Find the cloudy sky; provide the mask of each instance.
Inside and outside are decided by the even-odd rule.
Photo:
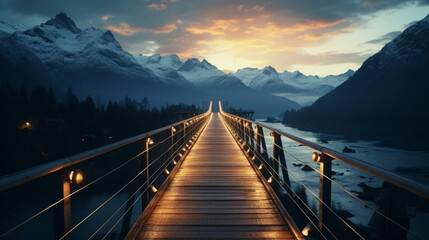
[[[396,36],[414,21],[419,20],[429,14],[429,0],[305,0],[151,0],[0,0],[0,18],[33,26],[46,21],[60,12],[66,12],[82,29],[91,26],[112,31],[125,50],[135,54],[178,54],[182,60],[192,57],[207,60],[225,71],[233,71],[245,67],[256,67],[261,68],[270,64],[279,71],[288,70],[299,70],[307,74],[325,75],[342,73],[349,69],[356,70],[366,58],[377,52],[383,45]]]

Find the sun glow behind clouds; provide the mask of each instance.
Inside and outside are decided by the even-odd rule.
[[[392,3],[374,4],[362,1],[354,7],[361,7],[360,11],[367,14],[355,14],[350,10],[343,7],[342,11],[350,12],[342,17],[335,14],[328,18],[332,11],[313,7],[312,12],[305,11],[300,13],[289,3],[281,1],[238,1],[231,3],[207,1],[143,1],[145,14],[156,14],[157,19],[147,18],[136,23],[125,21],[112,23],[121,19],[116,16],[105,15],[101,18],[104,24],[111,24],[104,27],[118,33],[117,37],[125,49],[135,54],[177,54],[184,60],[191,57],[205,59],[225,71],[234,71],[240,68],[249,67],[262,68],[270,64],[279,71],[287,70],[291,71],[299,70],[306,74],[326,75],[343,73],[349,69],[356,70],[366,58],[375,53],[382,47],[382,43],[366,44],[366,43],[392,31],[402,31],[405,24],[423,18],[429,11],[428,7],[408,3],[389,8],[383,11],[381,7]],[[332,2],[327,9],[341,7],[342,2]],[[353,6],[352,1],[344,1],[348,7]],[[365,11],[375,8],[381,8],[376,11]],[[391,19],[382,25],[383,19]]]

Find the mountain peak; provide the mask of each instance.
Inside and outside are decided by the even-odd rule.
[[[150,56],[147,61],[148,64],[159,64],[161,59],[161,55],[160,54],[157,54]]]
[[[278,75],[278,73],[275,68],[274,68],[271,66],[268,66],[264,67],[264,68],[262,73],[266,75],[272,75],[270,74]]]
[[[81,31],[76,25],[72,19],[67,16],[64,12],[60,12],[62,13],[57,14],[55,18],[49,20],[44,24],[47,25],[54,26],[59,29],[64,28],[62,29],[67,29],[74,33],[80,33]]]

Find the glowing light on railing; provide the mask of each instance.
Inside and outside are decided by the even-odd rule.
[[[155,193],[158,191],[157,188],[152,185],[151,187],[151,191]]]
[[[181,149],[184,151],[186,151],[186,148],[184,147]]]
[[[187,142],[191,143],[194,141],[190,140]]]
[[[248,125],[247,121],[245,124],[246,128]]]
[[[261,163],[258,168],[260,171],[263,167],[263,165]]]
[[[152,144],[154,143],[152,139],[151,138],[147,138],[147,143],[151,145]]]
[[[70,183],[79,184],[83,181],[84,177],[83,179],[83,172],[81,170],[77,169],[78,170],[72,171],[69,173],[69,179]]]
[[[168,176],[170,173],[171,172],[167,169],[165,169],[165,172]]]
[[[176,131],[175,127],[172,127],[172,132],[176,132],[177,130]]]
[[[269,183],[271,183],[273,179],[273,177],[271,175],[270,178],[266,181]]]
[[[178,163],[174,160],[173,159],[173,164],[176,165]]]
[[[189,124],[189,122],[186,122],[187,127]]]
[[[254,130],[257,134],[258,133],[258,129],[256,125],[254,128]]]
[[[256,156],[255,154],[252,158],[252,160],[255,160]]]
[[[183,156],[181,153],[177,154],[181,157]]]
[[[243,141],[242,146],[245,146],[247,144],[244,142]]]
[[[314,152],[313,152],[312,156],[312,160],[315,162],[320,162],[322,158],[321,155],[321,154]]]
[[[184,145],[187,147],[189,147],[189,144]]]
[[[250,152],[250,148],[245,152],[249,153]]]
[[[311,224],[307,224],[302,230],[302,234],[306,237],[310,235],[312,230],[312,228]]]
[[[24,124],[28,127],[31,125],[30,122],[27,122]]]

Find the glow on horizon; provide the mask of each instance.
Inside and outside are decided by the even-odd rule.
[[[311,40],[310,36],[300,35],[289,44],[284,45],[279,41],[265,42],[269,38],[274,39],[276,34],[285,34],[300,33],[305,31],[306,26],[296,26],[297,29],[283,29],[272,24],[260,30],[266,36],[256,35],[252,38],[228,36],[214,40],[198,42],[198,47],[194,51],[183,53],[177,53],[182,60],[195,56],[201,60],[206,59],[224,72],[234,72],[238,69],[249,67],[262,68],[269,65],[275,67],[278,72],[299,70],[305,74],[324,76],[331,74],[339,74],[345,72],[349,69],[357,70],[366,59],[380,50],[385,43],[375,44],[365,43],[393,31],[403,31],[406,24],[424,18],[429,11],[429,7],[408,6],[401,9],[382,11],[365,19],[354,27],[340,32],[329,34],[318,39]],[[214,25],[210,28],[192,30],[201,34],[213,31],[215,35],[220,35],[238,21],[225,21],[219,26]],[[336,63],[332,58],[342,56],[350,55],[349,62]],[[302,40],[301,44],[295,40]],[[252,29],[257,30],[254,26]]]
[[[165,17],[164,21],[151,21],[144,24],[127,22],[120,18],[107,13],[99,17],[102,27],[113,31],[124,49],[136,55],[141,54],[146,55],[159,54],[163,55],[176,54],[184,61],[189,58],[205,59],[225,72],[234,72],[244,67],[262,68],[271,64],[278,72],[298,70],[305,74],[323,76],[344,73],[349,69],[357,70],[366,59],[380,50],[386,42],[373,42],[378,38],[389,33],[403,31],[405,25],[423,18],[429,13],[429,6],[416,3],[406,3],[374,12],[344,17],[309,18],[293,12],[286,14],[284,10],[278,12],[275,5],[265,1],[248,2],[236,2],[228,4],[211,6],[202,4],[198,6],[198,14],[188,18],[189,12],[185,14],[171,14],[173,4],[184,4],[184,0],[167,3],[163,8],[154,9],[149,6],[149,11]],[[368,1],[362,3],[359,7],[370,8],[375,6]],[[384,5],[388,3],[376,3]]]

